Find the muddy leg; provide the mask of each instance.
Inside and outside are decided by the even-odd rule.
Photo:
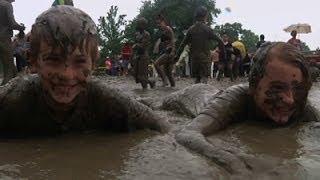
[[[166,54],[162,54],[155,62],[155,68],[158,74],[162,80],[163,82],[163,86],[167,86],[168,84],[168,82],[166,78],[164,70],[163,71],[162,66],[166,63],[167,57],[167,55]]]
[[[201,78],[200,82],[201,80],[201,83],[207,84],[209,73],[209,67],[210,69],[209,64],[210,63],[204,62],[200,64],[200,69],[199,73]]]
[[[175,87],[175,82],[172,72],[174,65],[175,64],[169,63],[167,62],[165,65],[165,73],[168,78],[168,79],[170,83],[171,87]]]

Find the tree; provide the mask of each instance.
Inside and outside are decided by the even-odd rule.
[[[243,42],[246,47],[248,52],[255,52],[256,50],[256,45],[259,40],[259,36],[257,35],[253,32],[251,30],[243,29],[240,36],[241,41]]]
[[[231,24],[229,23],[224,24],[222,25],[218,25],[213,29],[221,35],[225,33],[226,34],[229,36],[231,41],[234,41],[240,39],[244,44],[249,52],[254,52],[256,49],[256,44],[259,40],[259,36],[250,30],[246,29],[243,28],[241,23],[237,23],[237,22]]]
[[[102,59],[104,59],[109,56],[109,57],[113,57],[121,52],[121,41],[123,40],[124,36],[124,28],[126,24],[127,23],[125,19],[126,15],[118,15],[118,7],[116,6],[111,6],[111,7],[106,17],[100,17],[99,20],[98,29],[100,41],[100,49],[101,47],[100,54]]]
[[[229,37],[231,41],[235,41],[235,40],[239,39],[241,33],[243,29],[242,28],[242,24],[235,22],[237,23],[229,24],[231,23],[222,24],[224,25],[219,25],[215,26],[214,31],[221,35],[222,36],[223,34],[227,34]]]
[[[310,49],[308,45],[304,42],[301,41],[302,52],[303,51],[310,51]]]

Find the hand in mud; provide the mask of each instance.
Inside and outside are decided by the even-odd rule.
[[[240,175],[249,174],[249,169],[248,169],[246,164],[242,160],[223,148],[219,147],[209,143],[202,134],[196,131],[186,130],[182,130],[184,131],[179,132],[175,137],[178,143],[200,154],[205,156],[210,159],[223,168],[231,174],[235,174]]]

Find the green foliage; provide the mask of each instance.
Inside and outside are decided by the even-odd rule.
[[[205,6],[208,10],[209,14],[208,21],[209,25],[214,23],[213,18],[217,16],[220,12],[220,10],[216,8],[215,4],[215,0],[155,0],[153,1],[144,1],[139,14],[132,22],[130,22],[126,29],[126,38],[130,39],[134,39],[134,34],[136,23],[136,18],[142,17],[146,18],[149,22],[147,30],[151,35],[153,42],[157,39],[157,26],[155,22],[155,19],[158,14],[162,14],[166,19],[170,26],[174,29],[175,35],[177,39],[177,44],[182,40],[184,36],[184,32],[194,23],[194,12],[197,7],[201,6]]]
[[[256,45],[259,40],[259,36],[255,34],[255,33],[250,30],[243,29],[241,34],[240,37],[241,41],[243,42],[246,47],[248,52],[255,52],[256,50]]]
[[[224,25],[219,25],[215,26],[214,31],[220,35],[221,37],[223,34],[227,34],[229,37],[231,41],[235,41],[235,40],[239,39],[239,37],[242,31],[242,24],[235,22],[237,23],[229,24],[231,23],[222,24]]]
[[[301,42],[302,50],[303,51],[310,51],[310,49],[308,45],[304,42]]]
[[[256,44],[259,40],[259,36],[250,30],[245,29],[243,28],[241,23],[238,23],[237,22],[230,24],[231,23],[227,23],[222,25],[215,26],[214,31],[221,35],[225,33],[226,34],[229,36],[231,41],[234,41],[240,39],[244,44],[249,52],[254,52],[256,49]]]
[[[98,29],[100,41],[100,51],[101,59],[105,59],[107,57],[113,57],[121,52],[121,41],[123,40],[124,36],[124,28],[127,23],[125,19],[126,15],[118,15],[118,7],[116,6],[111,6],[111,7],[106,17],[100,17],[99,20]]]

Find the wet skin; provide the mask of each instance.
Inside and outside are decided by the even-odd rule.
[[[43,42],[40,48],[40,54],[36,62],[36,66],[37,71],[41,78],[42,85],[49,99],[50,99],[55,103],[62,105],[67,105],[71,104],[80,93],[85,89],[86,85],[89,80],[93,64],[92,63],[92,59],[89,54],[91,52],[81,52],[78,47],[72,52],[64,56],[61,48],[56,48],[54,49],[47,44]]]
[[[306,96],[307,92],[304,85],[303,80],[303,76],[301,70],[293,65],[287,63],[280,60],[271,60],[267,65],[265,74],[259,83],[256,89],[253,93],[254,100],[256,105],[268,119],[269,119],[280,125],[286,124],[297,110],[299,106],[304,100]]]

